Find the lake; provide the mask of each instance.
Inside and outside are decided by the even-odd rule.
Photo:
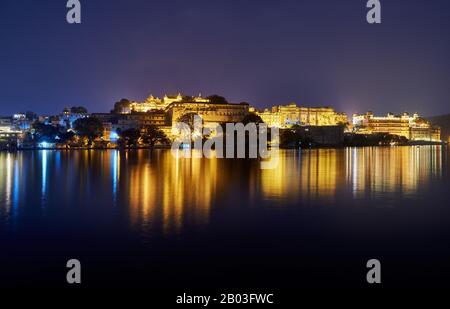
[[[367,260],[374,258],[381,260],[383,285],[394,287],[449,286],[450,266],[450,186],[448,148],[439,146],[383,147],[328,149],[281,150],[278,168],[263,171],[257,159],[195,159],[175,158],[169,150],[101,150],[0,152],[0,286],[66,286],[66,261],[74,257],[82,262],[83,285],[90,287],[205,287],[214,288],[353,287],[366,286]]]

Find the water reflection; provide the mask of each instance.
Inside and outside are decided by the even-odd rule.
[[[343,154],[341,150],[333,149],[313,149],[315,150],[295,151],[283,151],[280,156],[278,168],[271,170],[261,170],[261,193],[265,198],[274,199],[292,199],[296,200],[315,199],[319,198],[333,200],[337,189],[337,183],[344,174],[344,167]]]
[[[384,147],[333,149],[320,149],[297,151],[284,151],[280,157],[280,163],[277,169],[261,171],[261,195],[266,199],[310,202],[318,200],[332,203],[338,195],[341,195],[350,190],[354,198],[388,198],[393,195],[405,197],[413,197],[421,187],[423,190],[431,179],[439,179],[442,175],[442,148],[438,146],[424,146],[420,147]]]
[[[12,202],[12,206],[14,213],[14,215],[17,215],[18,211],[19,193],[19,183],[20,179],[19,164],[18,160],[14,160],[14,170],[12,178],[13,178]]]
[[[146,229],[152,225],[158,224],[157,217],[162,220],[162,229],[166,232],[179,232],[185,220],[197,224],[204,224],[208,223],[209,212],[212,202],[212,197],[216,194],[217,182],[217,159],[207,160],[197,159],[173,158],[170,152],[163,151],[152,157],[146,152],[129,153],[130,159],[138,163],[130,168],[122,182],[126,185],[120,188],[126,191],[121,194],[129,199],[130,217],[133,225],[138,225]]]
[[[134,229],[147,235],[155,231],[167,233],[180,233],[186,226],[200,226],[209,224],[215,207],[237,208],[251,205],[262,208],[263,204],[279,207],[299,207],[310,204],[324,204],[335,205],[336,200],[368,199],[413,198],[431,186],[433,180],[441,180],[445,175],[447,148],[435,146],[414,147],[353,148],[339,149],[318,149],[298,151],[281,151],[277,169],[261,171],[259,162],[255,160],[210,159],[173,157],[170,151],[163,150],[153,151],[44,151],[36,152],[0,153],[0,223],[13,223],[13,216],[44,215],[44,210],[62,216],[77,215],[98,218],[110,222],[124,220]]]
[[[21,177],[22,173],[21,168],[21,156],[17,156],[11,153],[4,153],[0,155],[0,212],[1,216],[6,218],[11,219],[15,218],[18,214],[19,208],[19,200]]]
[[[42,184],[41,188],[42,194],[42,200],[45,201],[46,192],[47,186],[47,166],[48,154],[48,150],[43,150],[41,153],[41,158],[42,168],[41,173],[42,179],[41,184]]]
[[[370,196],[375,196],[384,197],[395,194],[401,194],[406,197],[415,195],[420,185],[425,185],[430,179],[442,177],[442,151],[441,147],[435,146],[423,146],[421,147],[385,147],[363,148],[359,149],[353,148],[346,149],[345,152],[347,167],[346,172],[346,180],[351,182],[352,192],[355,197]]]
[[[113,151],[111,154],[111,164],[112,182],[112,186],[114,201],[115,203],[117,200],[117,191],[120,175],[120,152],[118,151]]]

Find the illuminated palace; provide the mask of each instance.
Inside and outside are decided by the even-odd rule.
[[[143,102],[133,102],[130,104],[130,108],[128,112],[134,111],[135,112],[146,112],[154,110],[166,110],[170,104],[178,102],[179,103],[184,101],[188,101],[192,103],[209,103],[209,100],[201,97],[201,93],[199,96],[190,98],[188,99],[180,94],[176,96],[170,96],[164,95],[163,99],[158,98],[151,95]]]
[[[269,127],[288,128],[295,125],[306,126],[335,126],[341,124],[346,125],[348,121],[346,113],[337,113],[333,108],[327,107],[298,107],[294,102],[286,106],[275,106],[270,109],[272,110],[266,109],[262,112],[256,112]]]
[[[365,114],[353,114],[353,132],[359,134],[366,134],[387,133],[404,137],[413,141],[428,141],[439,142],[441,141],[440,132],[440,128],[434,127],[426,120],[422,118],[416,113],[411,116],[411,115],[406,112],[397,116],[391,113],[386,116],[375,116],[372,112],[368,112]]]
[[[203,98],[200,94],[196,97],[190,97],[179,94],[176,96],[165,96],[161,99],[150,96],[143,102],[132,102],[127,106],[123,107],[117,115],[105,114],[94,114],[94,117],[101,118],[102,122],[112,122],[112,130],[117,132],[117,129],[124,130],[132,128],[139,129],[147,125],[155,125],[165,132],[167,136],[173,138],[176,133],[175,125],[184,114],[196,114],[202,118],[202,122],[204,127],[216,128],[220,123],[235,122],[241,122],[249,112],[249,105],[245,103],[236,104],[232,103],[224,103],[212,102],[207,98]]]

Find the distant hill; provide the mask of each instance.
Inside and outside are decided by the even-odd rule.
[[[440,127],[441,129],[441,138],[447,142],[450,136],[450,114],[447,115],[444,115],[431,117],[427,117],[427,121],[428,119],[432,124]]]

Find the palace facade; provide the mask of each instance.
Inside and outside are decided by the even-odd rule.
[[[246,103],[237,104],[231,103],[222,103],[210,102],[209,98],[204,98],[200,95],[196,97],[183,96],[179,94],[176,96],[165,96],[161,99],[150,96],[143,102],[133,102],[127,107],[115,113],[95,113],[91,115],[100,120],[106,126],[110,126],[112,132],[124,131],[128,129],[141,129],[148,125],[152,125],[156,126],[160,129],[170,138],[176,137],[178,131],[176,125],[182,116],[188,114],[195,114],[201,117],[203,126],[208,127],[214,130],[220,123],[241,122],[249,112],[249,105]]]
[[[177,96],[170,96],[166,95],[161,99],[152,95],[151,95],[143,102],[132,102],[129,109],[124,111],[124,113],[139,112],[146,113],[144,112],[159,110],[163,111],[167,109],[172,103],[178,103],[186,101],[186,102],[203,103],[209,103],[209,100],[207,98],[203,98],[200,93],[197,97],[188,97],[184,96],[179,93]]]
[[[385,116],[375,116],[372,111],[365,114],[353,114],[353,132],[359,134],[368,134],[387,133],[404,137],[412,141],[425,141],[440,142],[441,140],[440,128],[432,126],[429,122],[422,118],[416,113],[412,115],[406,112],[401,115],[396,115],[389,113]]]
[[[327,126],[346,125],[348,121],[346,113],[339,113],[330,107],[299,107],[294,103],[284,106],[275,106],[270,109],[266,109],[261,112],[256,112],[269,127],[289,128],[295,125],[302,126]]]
[[[166,109],[172,126],[176,124],[180,118],[182,116],[186,114],[197,114],[202,118],[202,122],[206,125],[214,126],[223,123],[241,122],[249,112],[249,105],[245,103],[236,104],[230,103],[226,103],[192,102],[179,102],[173,103]]]

